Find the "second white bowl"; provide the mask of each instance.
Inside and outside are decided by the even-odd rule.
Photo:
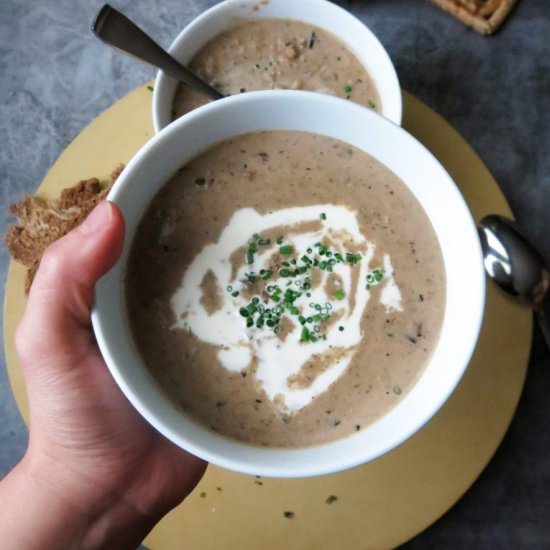
[[[377,38],[362,22],[347,11],[326,0],[272,0],[267,4],[262,4],[257,0],[226,0],[204,12],[191,22],[178,36],[169,48],[170,53],[182,63],[187,64],[204,45],[215,36],[242,21],[271,18],[290,19],[308,23],[332,33],[351,50],[365,67],[376,85],[382,104],[381,114],[400,126],[402,118],[402,95],[396,72],[389,56]],[[154,128],[157,133],[172,121],[172,106],[178,82],[159,70],[154,87],[152,112]]]

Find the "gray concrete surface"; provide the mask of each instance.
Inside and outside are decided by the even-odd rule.
[[[523,228],[550,261],[550,218],[547,214],[550,203],[550,8],[548,0],[523,0],[504,29],[493,38],[482,38],[422,0],[367,0],[339,2],[366,22],[375,31],[392,56],[404,88],[414,93],[453,124],[480,154],[498,180]],[[154,72],[102,46],[92,37],[88,26],[103,0],[1,0],[0,9],[0,218],[2,233],[9,220],[6,205],[34,189],[64,147],[98,113],[139,84],[153,76]],[[539,331],[535,330],[527,382],[516,416],[500,449],[474,486],[440,521],[402,547],[407,550],[444,549],[544,550],[550,545],[550,359]],[[141,23],[162,45],[168,45],[179,29],[203,9],[216,3],[212,0],[112,0],[114,4]],[[25,451],[26,430],[18,414],[7,383],[4,368],[0,366],[0,476],[5,475]],[[3,252],[0,258],[1,275],[4,279],[8,259]]]

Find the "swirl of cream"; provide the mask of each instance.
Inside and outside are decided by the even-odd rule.
[[[260,387],[283,413],[291,414],[301,409],[327,390],[347,369],[362,338],[361,321],[370,297],[365,281],[376,246],[361,233],[355,212],[344,206],[325,204],[312,206],[287,208],[262,214],[248,207],[235,212],[216,243],[206,245],[185,271],[181,284],[171,298],[171,306],[177,320],[173,328],[189,330],[201,341],[219,348],[218,357],[222,366],[228,370],[238,372],[251,367]],[[300,341],[303,328],[295,316],[283,313],[278,334],[268,328],[246,327],[246,321],[238,311],[249,302],[251,289],[246,274],[270,269],[278,252],[278,244],[272,239],[270,245],[259,247],[250,265],[243,255],[252,234],[267,234],[284,235],[286,244],[291,245],[295,258],[300,258],[316,243],[327,244],[334,252],[361,254],[361,260],[356,263],[342,261],[332,266],[332,272],[318,269],[309,274],[311,285],[307,292],[302,292],[293,304],[306,317],[315,314],[314,304],[329,304],[331,315],[324,325],[322,337],[306,342]],[[401,295],[394,279],[390,256],[384,254],[384,287],[380,295],[387,310],[401,310]],[[207,277],[216,282],[216,307],[206,308],[202,290]],[[293,280],[279,278],[276,269],[269,283],[299,285],[291,288],[300,288],[300,277]]]

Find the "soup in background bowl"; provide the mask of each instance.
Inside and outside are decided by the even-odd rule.
[[[385,49],[375,36],[359,19],[340,7],[325,0],[272,0],[266,3],[248,0],[226,0],[204,12],[183,29],[168,50],[174,57],[195,70],[206,80],[220,87],[224,93],[239,93],[252,90],[278,88],[301,89],[329,94],[355,101],[378,112],[397,124],[401,124],[402,100],[400,85],[393,65]],[[158,71],[153,93],[153,128],[158,132],[175,118],[207,101],[203,96],[179,84],[161,71]]]
[[[379,112],[384,110],[376,86],[366,68],[348,47],[333,34],[311,24],[293,20],[264,18],[240,23],[214,37],[193,56],[187,67],[225,96],[252,91],[275,89],[287,89],[311,91],[331,95],[352,101]],[[208,102],[208,98],[184,84],[179,84],[174,98],[172,115],[174,119]]]
[[[121,207],[127,223],[124,252],[114,269],[98,283],[93,322],[99,346],[117,383],[134,406],[153,426],[179,446],[217,465],[245,473],[283,477],[297,477],[331,473],[372,460],[406,440],[439,409],[459,382],[475,346],[483,313],[484,283],[480,249],[474,223],[459,191],[436,159],[408,133],[371,111],[344,100],[307,92],[273,91],[244,94],[221,100],[187,114],[153,138],[132,160],[108,197]],[[370,264],[362,263],[369,252],[362,238],[369,239],[369,228],[361,220],[360,204],[367,200],[369,184],[377,186],[389,178],[388,205],[397,192],[411,212],[397,213],[400,217],[420,213],[427,223],[416,227],[426,248],[443,263],[444,286],[440,288],[440,325],[426,361],[389,407],[359,431],[347,430],[332,439],[309,440],[310,447],[300,447],[295,443],[284,449],[285,444],[245,440],[232,433],[230,438],[211,429],[199,415],[182,411],[152,374],[135,339],[127,309],[129,269],[134,269],[129,254],[143,245],[139,227],[159,190],[184,166],[200,171],[179,184],[183,193],[190,185],[194,192],[210,183],[202,172],[214,160],[213,153],[223,157],[223,142],[236,144],[239,151],[256,144],[258,161],[270,166],[256,184],[259,190],[269,171],[277,179],[277,165],[300,169],[295,157],[289,163],[265,162],[262,154],[271,142],[279,152],[287,139],[294,140],[294,148],[303,147],[302,159],[320,160],[330,148],[335,155],[348,155],[336,169],[335,177],[356,179],[351,197],[358,196],[354,205],[349,198],[338,205],[338,193],[320,202],[295,192],[296,207],[314,207],[306,216],[317,225],[302,232],[310,237],[333,225],[329,220],[341,218],[341,228],[354,234],[356,219],[358,228],[354,242],[333,238],[332,248],[356,256],[357,261],[344,262],[346,271],[360,270],[360,280],[382,266],[382,282],[391,275],[404,293],[407,288],[405,268],[397,256],[384,265],[384,246]],[[266,235],[264,229],[278,226],[283,218],[264,224],[258,217],[237,225],[247,245],[259,238],[271,243],[260,246],[301,248],[300,232],[283,231],[283,235]],[[215,244],[230,223],[207,222],[213,210],[202,214],[199,194],[194,225],[213,234],[188,255],[189,265],[197,258],[208,241]],[[245,194],[234,203],[235,214],[247,207],[262,211],[257,198]],[[344,173],[353,156],[372,165],[370,170]],[[370,286],[371,301],[385,307],[392,301],[382,299],[383,286]],[[334,308],[349,288],[345,284],[329,286]],[[293,202],[287,198],[277,207],[258,216],[276,216]],[[174,289],[179,288],[185,270],[174,261]],[[380,222],[392,230],[400,230],[400,223],[391,224],[391,212]],[[289,411],[271,394],[276,410],[288,415],[297,411]],[[409,234],[398,237],[406,247],[417,237]],[[227,352],[226,361],[242,361],[238,354]],[[315,242],[303,244],[313,260]],[[248,299],[246,288],[240,287],[236,299]],[[327,327],[322,328],[330,338],[338,337],[339,324],[332,335]],[[226,157],[235,161],[236,149],[228,148]],[[290,173],[279,174],[287,184],[294,181]],[[414,282],[411,288],[419,302],[421,293]],[[180,313],[185,323],[185,300],[180,301]],[[437,277],[437,262],[427,271]],[[384,310],[381,319],[385,323],[385,315],[398,315]],[[330,249],[323,235],[318,242]],[[323,171],[335,164],[329,160]],[[345,330],[354,328],[342,321]],[[351,214],[341,213],[345,206]]]

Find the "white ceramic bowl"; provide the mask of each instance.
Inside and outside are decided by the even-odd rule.
[[[345,10],[334,4],[325,0],[270,0],[268,4],[260,4],[260,0],[226,0],[207,10],[186,26],[169,48],[170,53],[177,59],[185,64],[213,37],[242,21],[269,18],[280,18],[296,20],[311,24],[328,31],[337,36],[357,57],[366,68],[376,85],[382,102],[382,110],[381,114],[393,122],[400,125],[402,118],[402,98],[400,85],[393,65],[385,49],[375,36],[362,22]],[[178,82],[159,70],[156,79],[153,95],[153,122],[156,133],[172,122],[172,106]],[[256,11],[251,8],[255,5],[260,8]]]
[[[479,241],[471,215],[459,191],[447,173],[431,153],[407,132],[375,113],[348,101],[309,92],[287,91],[264,91],[238,95],[209,104],[186,115],[167,127],[146,144],[130,162],[114,185],[108,198],[120,206],[126,219],[126,234],[123,255],[112,271],[99,282],[96,291],[96,304],[92,318],[98,343],[113,377],[132,404],[154,427],[177,445],[219,466],[246,473],[279,477],[311,476],[339,471],[374,459],[394,448],[416,432],[445,402],[463,375],[476,344],[484,307],[485,282]],[[230,137],[249,132],[280,129],[306,131],[339,139],[367,152],[391,169],[412,191],[423,206],[433,225],[442,249],[446,273],[446,304],[441,336],[428,366],[413,389],[386,415],[368,427],[346,438],[317,447],[287,450],[254,447],[220,436],[190,419],[173,407],[149,374],[132,342],[125,306],[124,277],[130,246],[140,219],[155,194],[177,169],[208,147]]]

